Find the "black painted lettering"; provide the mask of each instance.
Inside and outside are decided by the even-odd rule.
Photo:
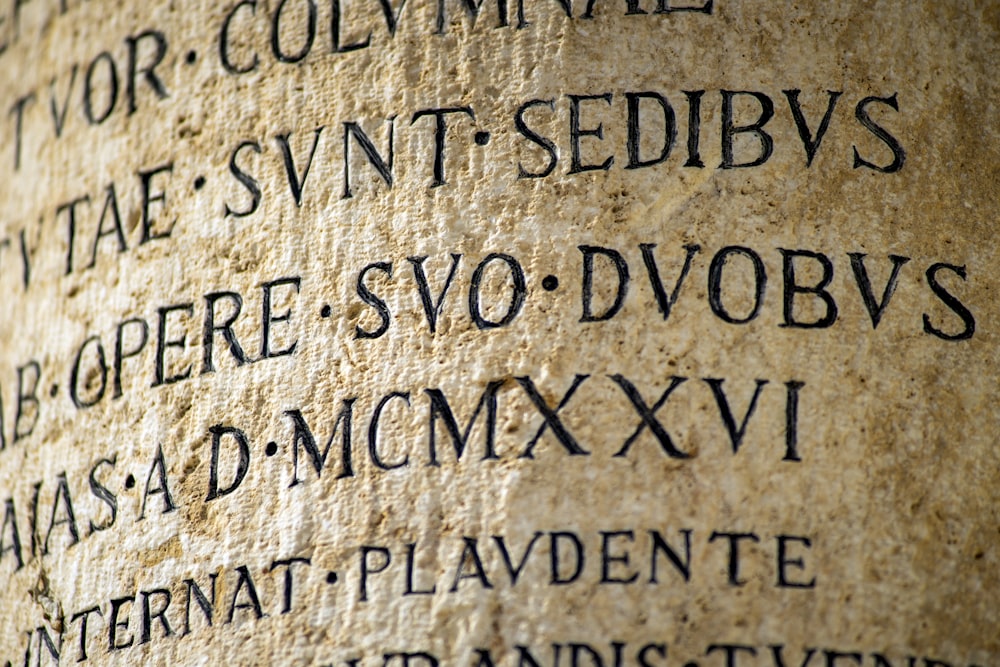
[[[122,398],[123,393],[122,382],[122,369],[124,359],[136,356],[144,349],[149,337],[149,327],[146,321],[140,318],[132,318],[123,321],[117,326],[115,344],[115,353],[113,363],[114,374],[113,383],[113,399]],[[126,329],[131,325],[137,325],[140,336],[138,342],[129,348],[125,349]]]
[[[56,631],[57,640],[54,642],[47,628],[43,626],[37,626],[34,633],[38,636],[38,661],[35,666],[40,666],[42,646],[44,645],[52,661],[58,665],[62,648],[63,634],[61,630]]]
[[[110,116],[117,103],[119,88],[119,79],[116,65],[112,55],[106,51],[101,53],[92,60],[87,69],[84,82],[83,104],[85,116],[91,125],[100,125]],[[104,69],[105,74],[104,81],[107,91],[104,95],[103,108],[94,106],[101,101],[99,96],[96,104],[94,99],[96,87],[100,85],[101,78],[94,78],[102,69],[98,66],[105,62]]]
[[[511,587],[515,586],[527,563],[529,557],[537,541],[543,537],[543,533],[539,532],[535,532],[528,544],[525,548],[521,557],[515,566],[503,536],[491,536],[496,544],[506,569],[510,577]]]
[[[161,32],[156,30],[147,30],[126,39],[129,56],[129,73],[126,93],[128,100],[129,115],[133,114],[138,110],[137,93],[137,82],[141,76],[149,87],[155,92],[159,99],[164,99],[170,96],[162,80],[155,72],[155,68],[162,63],[166,55],[168,47],[166,36]],[[152,57],[143,58],[145,64],[139,65],[140,57],[139,52],[144,42],[151,43],[153,50]]]
[[[389,566],[391,562],[391,557],[389,549],[383,547],[363,546],[360,549],[360,601],[368,601],[368,580],[371,575],[380,573],[386,570]],[[376,554],[380,557],[381,562],[369,563],[369,556]]]
[[[3,524],[0,528],[0,563],[8,552],[12,553],[17,562],[15,570],[20,570],[24,565],[19,527],[17,523],[16,508],[13,497],[5,499],[4,517]]]
[[[752,656],[756,656],[757,652],[755,648],[750,646],[731,644],[711,644],[706,651],[706,656],[721,650],[725,655],[725,667],[739,667],[738,657],[741,652],[746,653]]]
[[[545,100],[533,99],[526,102],[519,107],[515,115],[515,127],[525,138],[541,147],[549,156],[547,165],[539,172],[528,171],[520,161],[518,165],[518,179],[533,178],[544,178],[553,172],[558,162],[558,157],[556,145],[552,140],[541,135],[527,126],[524,117],[527,110],[538,106],[544,106],[553,111],[555,110],[554,99]]]
[[[60,138],[64,127],[71,97],[77,77],[79,68],[78,64],[73,64],[66,93],[62,100],[61,107],[58,103],[58,95],[56,91],[56,83],[59,77],[53,77],[49,85],[50,93],[50,109],[56,138]]]
[[[691,546],[692,529],[683,529],[679,531],[684,537],[684,560],[680,557],[675,549],[670,546],[665,537],[655,530],[649,530],[652,543],[652,550],[650,562],[650,574],[649,583],[659,583],[657,575],[658,554],[663,553],[674,567],[681,575],[686,583],[691,580],[691,565],[692,561]]]
[[[235,148],[230,156],[229,167],[231,173],[234,177],[249,193],[250,201],[244,209],[232,209],[228,203],[225,204],[225,217],[231,216],[239,218],[249,216],[259,208],[262,195],[259,182],[253,176],[242,169],[237,163],[237,159],[241,151],[246,148],[250,148],[254,152],[259,154],[263,151],[256,141],[244,141]]]
[[[226,16],[221,27],[219,37],[219,57],[225,71],[234,75],[244,74],[256,70],[259,64],[259,58],[255,52],[248,64],[240,65],[233,63],[230,52],[231,44],[230,34],[232,21],[237,13],[244,7],[249,8],[252,15],[256,15],[257,0],[243,0],[234,6]]]
[[[849,253],[852,269],[865,306],[872,321],[873,329],[877,328],[888,304],[896,289],[900,270],[903,265],[910,261],[910,258],[896,255],[888,255],[892,265],[892,271],[884,289],[880,301],[876,301],[866,267],[864,263],[865,253]]]
[[[688,101],[688,126],[687,147],[688,157],[683,166],[697,168],[703,168],[705,165],[700,156],[701,101],[705,91],[700,89],[699,91],[683,91]]]
[[[814,137],[812,134],[801,108],[799,101],[800,90],[795,89],[782,91],[786,97],[807,157],[806,166],[810,167],[812,163],[828,128],[833,115],[836,104],[843,92],[827,91],[829,98],[827,108]]]
[[[884,104],[896,111],[899,110],[896,93],[889,97],[878,97],[874,96],[866,97],[858,103],[855,112],[856,119],[869,131],[889,147],[894,159],[888,164],[881,167],[861,157],[856,146],[853,147],[854,157],[853,168],[865,167],[883,173],[895,173],[903,167],[905,160],[905,152],[899,141],[871,119],[867,107],[874,103]]]
[[[667,651],[667,645],[663,644],[646,644],[641,648],[637,654],[637,660],[640,667],[653,667],[655,666],[648,661],[647,654],[651,652],[655,652],[659,655],[661,659],[666,659]]]
[[[642,420],[637,428],[626,440],[614,457],[623,457],[627,455],[629,449],[645,428],[649,427],[663,450],[669,457],[681,459],[690,458],[689,454],[677,448],[669,434],[654,414],[665,404],[674,391],[687,380],[683,377],[673,376],[668,387],[650,408],[633,384],[621,374],[608,376],[621,388]]]
[[[434,139],[433,180],[430,187],[434,188],[446,184],[444,164],[447,128],[446,116],[451,114],[464,113],[475,122],[475,116],[471,107],[432,108],[419,110],[412,115],[411,126],[418,120],[425,116],[433,116],[435,120]],[[470,3],[474,0],[465,0]]]
[[[416,595],[431,595],[435,593],[437,589],[436,584],[432,584],[429,589],[419,589],[415,588],[414,580],[415,578],[414,574],[416,557],[416,543],[409,543],[407,547],[406,572],[406,586],[403,596]]]
[[[142,232],[140,240],[140,246],[150,241],[166,238],[170,236],[177,221],[176,217],[165,231],[153,232],[156,221],[152,214],[152,204],[158,204],[162,207],[166,207],[166,192],[161,190],[156,192],[152,191],[152,180],[161,173],[173,173],[173,162],[144,171],[139,171],[138,175],[142,185],[142,205],[141,228]]]
[[[170,604],[172,597],[169,590],[160,588],[147,591],[140,591],[142,615],[142,622],[140,628],[140,639],[139,644],[149,643],[152,638],[152,624],[155,619],[159,620],[164,636],[168,637],[174,634],[165,614]],[[155,611],[150,599],[154,597],[158,598],[161,605]]]
[[[863,659],[862,653],[850,652],[841,652],[829,650],[823,650],[826,667],[837,667],[838,662],[842,662],[848,660],[855,662],[859,667],[862,663]],[[925,660],[925,662],[930,663],[934,661]]]
[[[786,446],[786,451],[782,460],[791,461],[802,461],[798,451],[798,414],[799,392],[805,385],[805,383],[793,380],[785,383],[786,389],[786,434],[785,438]]]
[[[216,585],[218,573],[209,574],[211,598],[207,598],[199,585],[192,579],[185,579],[186,593],[184,630],[181,634],[182,637],[191,633],[191,605],[192,599],[196,602],[202,613],[208,626],[212,626],[216,601]]]
[[[720,319],[731,324],[745,324],[756,318],[764,304],[764,293],[767,288],[767,272],[759,255],[749,248],[745,248],[741,246],[727,246],[715,254],[708,268],[708,302],[716,316]],[[748,258],[753,266],[754,280],[754,300],[753,307],[748,314],[743,317],[733,316],[722,302],[722,270],[729,262],[730,255],[738,255]]]
[[[281,25],[284,12],[288,0],[280,0],[273,17],[271,25],[271,45],[272,53],[279,62],[294,64],[300,62],[307,57],[311,50],[316,36],[317,26],[317,7],[314,0],[304,0],[307,14],[306,26],[304,31],[305,41],[296,52],[289,52],[281,45]],[[301,4],[301,0],[296,0]]]
[[[773,103],[769,97],[763,93],[751,91],[736,91],[722,90],[722,129],[721,133],[722,147],[722,161],[719,167],[725,169],[753,167],[764,164],[770,157],[773,151],[773,138],[763,130],[764,125],[773,117],[774,110]],[[738,96],[751,97],[757,101],[761,108],[761,112],[757,120],[747,125],[734,125],[734,99]],[[760,144],[760,151],[758,156],[750,161],[736,162],[734,156],[734,138],[740,134],[749,134],[757,138]]]
[[[341,25],[342,9],[340,0],[331,0],[331,9],[332,13],[330,27],[332,47],[331,53],[345,53],[369,47],[371,39],[371,30],[363,41],[347,44],[341,44]],[[388,0],[379,0],[391,34],[394,35],[399,14],[393,12]],[[405,0],[400,3],[400,13],[405,5]]]
[[[501,379],[492,381],[485,388],[473,413],[461,431],[451,408],[443,392],[439,389],[424,389],[430,400],[429,423],[429,466],[440,466],[437,456],[436,427],[439,418],[443,421],[455,452],[456,461],[461,460],[469,439],[473,426],[485,406],[486,410],[483,460],[498,459],[495,449],[497,406],[497,393],[505,381]]]
[[[118,508],[117,497],[114,493],[98,480],[97,475],[100,468],[107,466],[114,468],[117,462],[117,453],[108,458],[100,459],[91,469],[88,478],[91,494],[97,498],[109,508],[110,516],[106,521],[100,524],[95,524],[93,520],[89,521],[88,535],[105,530],[113,526],[116,520]]]
[[[30,525],[30,535],[31,553],[32,557],[36,556],[41,545],[41,537],[39,533],[38,526],[40,503],[40,492],[43,484],[40,480],[33,485],[33,491],[29,517]]]
[[[15,443],[31,435],[40,418],[41,412],[41,404],[37,394],[42,372],[41,366],[36,360],[31,360],[17,368],[17,406],[15,416],[13,434],[13,442]]]
[[[151,464],[142,500],[140,515],[137,520],[144,520],[147,502],[150,497],[156,495],[162,495],[163,509],[161,513],[165,514],[175,511],[177,507],[169,490],[167,468],[163,452],[162,445],[158,445],[157,452]],[[154,474],[157,478],[156,486],[152,486]]]
[[[129,617],[130,610],[126,610],[124,616],[124,621],[118,620],[123,607],[133,604],[135,599],[133,595],[128,597],[118,598],[111,600],[111,610],[108,624],[109,638],[109,651],[121,650],[132,646],[134,642],[134,637],[131,633],[127,637],[127,642],[123,636],[119,643],[119,631],[128,631]]]
[[[383,158],[373,143],[357,123],[345,122],[343,139],[344,159],[343,198],[345,199],[353,197],[350,174],[351,146],[350,138],[353,137],[362,150],[368,164],[372,166],[390,190],[393,186],[394,140],[394,124],[396,116],[388,118],[389,126],[387,158]],[[335,4],[339,5],[339,0],[333,0]],[[382,0],[385,5],[389,0]]]
[[[30,533],[31,555],[36,557],[38,549],[41,545],[41,538],[38,529],[38,525],[40,502],[40,491],[43,483],[40,481],[33,484],[33,490],[32,499],[30,507]]]
[[[50,540],[54,527],[61,525],[66,525],[69,533],[70,539],[68,546],[72,546],[78,543],[80,539],[71,496],[67,479],[66,473],[62,472],[57,477],[58,482],[53,502],[53,506],[43,548],[43,555],[50,554]],[[62,506],[62,515],[59,519],[60,501]]]
[[[452,585],[448,592],[456,592],[462,580],[467,579],[476,579],[483,589],[492,589],[493,586],[487,577],[478,549],[476,538],[463,537],[464,546],[462,553],[458,560],[459,564],[456,570]],[[468,567],[471,571],[465,572]]]
[[[233,324],[241,314],[243,302],[242,297],[237,292],[217,292],[204,295],[206,308],[202,342],[203,356],[203,363],[201,374],[211,373],[215,371],[213,355],[215,335],[220,331],[228,344],[230,353],[234,359],[237,366],[241,366],[251,361],[247,356],[232,329]],[[216,304],[222,300],[228,300],[232,305],[229,316],[221,323],[216,323]]]
[[[301,278],[297,276],[281,278],[260,284],[263,291],[263,301],[261,359],[266,359],[289,355],[293,354],[297,346],[297,340],[293,341],[283,348],[278,350],[271,350],[271,327],[274,322],[289,322],[292,316],[292,310],[291,306],[280,315],[272,315],[272,292],[276,288],[291,286],[297,295],[300,291]]]
[[[511,255],[500,253],[490,253],[477,266],[473,273],[470,284],[468,304],[470,315],[478,329],[483,330],[505,327],[517,317],[523,307],[527,292],[525,274],[519,262]],[[505,314],[497,320],[491,320],[486,318],[481,309],[481,293],[483,278],[490,264],[496,261],[505,263],[509,271],[511,282],[511,298]]]
[[[441,35],[445,33],[445,26],[447,25],[446,0],[437,0],[437,8],[435,34]],[[478,17],[485,0],[463,0],[462,4],[467,13],[471,18],[474,23]],[[497,0],[498,16],[498,23],[496,27],[504,27],[508,26],[508,21],[507,0]]]
[[[437,321],[442,309],[445,298],[458,268],[462,254],[451,254],[452,264],[435,303],[423,266],[428,256],[408,257],[407,260],[412,266],[423,308],[428,324],[431,333],[435,333]]]
[[[816,576],[807,581],[801,580],[790,580],[788,572],[789,567],[799,570],[805,570],[806,566],[803,557],[791,558],[787,555],[790,544],[798,544],[807,549],[812,548],[812,541],[807,537],[787,535],[780,535],[776,536],[777,546],[777,587],[788,588],[800,588],[807,589],[816,587]]]
[[[246,435],[242,430],[235,427],[218,424],[209,428],[212,440],[211,458],[209,476],[209,487],[206,502],[232,493],[239,487],[248,472],[250,460],[250,452],[249,441]],[[230,435],[230,439],[237,445],[238,458],[231,482],[224,488],[219,487],[219,462],[223,438]]]
[[[333,442],[339,429],[341,433],[342,444],[341,448],[342,470],[337,478],[354,477],[352,463],[352,438],[353,408],[356,398],[350,398],[343,401],[343,406],[336,419],[329,438],[323,451],[319,450],[312,432],[300,411],[296,410],[285,411],[285,415],[291,419],[294,425],[293,448],[293,478],[288,488],[296,486],[302,482],[298,475],[300,447],[304,449],[318,477],[320,477]]]
[[[824,328],[834,325],[838,315],[838,309],[833,297],[827,289],[833,279],[833,264],[825,254],[802,250],[790,250],[778,248],[783,258],[783,280],[784,284],[783,301],[784,322],[779,326],[798,328]],[[825,313],[815,321],[805,322],[795,319],[795,298],[796,294],[813,294],[825,304]],[[822,270],[822,277],[815,286],[803,286],[796,283],[795,268],[795,260],[798,258],[817,260]]]
[[[373,412],[368,431],[368,450],[371,461],[379,468],[383,470],[391,470],[407,466],[409,462],[409,455],[405,456],[402,460],[394,463],[387,463],[381,456],[378,450],[379,438],[379,425],[382,413],[388,403],[394,399],[400,399],[410,406],[410,392],[393,392],[381,398]]]
[[[107,368],[105,352],[99,336],[91,336],[85,340],[77,352],[70,376],[70,397],[75,407],[79,409],[92,407],[101,401],[107,388]],[[84,354],[92,343],[94,348],[96,363],[89,364],[85,370],[80,367],[84,362]]]
[[[677,136],[676,120],[673,108],[662,94],[649,91],[644,92],[625,92],[627,103],[627,147],[629,159],[625,169],[635,169],[649,167],[664,162],[669,156]],[[642,159],[640,155],[642,140],[642,124],[640,115],[642,98],[654,101],[659,106],[663,116],[664,130],[663,144],[658,155],[652,158]]]
[[[771,648],[775,667],[786,667],[786,664],[782,654],[784,646],[782,645],[772,645]],[[808,667],[809,663],[816,652],[816,648],[809,648],[804,651],[804,656],[800,664],[800,667]],[[875,664],[878,665],[877,658]]]
[[[965,265],[960,266],[944,263],[936,263],[927,269],[926,276],[928,284],[935,295],[962,320],[964,328],[956,333],[948,333],[934,326],[927,314],[923,314],[923,331],[941,339],[951,341],[965,340],[972,337],[976,328],[975,318],[967,307],[938,281],[938,273],[945,270],[955,273],[964,281],[967,277]]]
[[[71,616],[70,623],[80,620],[80,633],[79,631],[80,645],[79,656],[76,662],[85,662],[88,658],[87,649],[89,616],[95,613],[103,618],[103,613],[100,607],[97,606],[75,613]]]
[[[546,429],[550,427],[558,442],[572,455],[587,455],[591,453],[583,449],[561,421],[558,413],[562,410],[589,375],[576,374],[570,387],[559,402],[555,409],[551,408],[547,400],[542,396],[529,376],[515,377],[515,379],[525,392],[538,412],[542,415],[544,421],[539,427],[519,458],[534,458],[533,450]]]
[[[736,587],[742,586],[747,582],[739,577],[740,569],[740,552],[739,548],[740,542],[748,540],[755,543],[759,543],[760,539],[755,533],[741,533],[713,531],[709,538],[709,543],[715,542],[718,539],[725,538],[728,543],[728,567],[727,569],[729,585]]]
[[[293,565],[311,565],[311,558],[294,557],[286,559],[272,561],[270,568],[273,572],[278,567],[284,567],[283,604],[281,613],[286,614],[292,612],[293,588],[294,582],[293,569]]]
[[[56,211],[56,217],[60,216],[64,211],[67,215],[67,246],[65,275],[69,275],[73,270],[74,251],[76,235],[76,207],[82,203],[89,203],[90,199],[89,195],[88,194],[57,206]]]
[[[157,346],[156,351],[153,387],[175,383],[189,378],[194,364],[189,364],[184,371],[167,376],[165,369],[165,357],[167,348],[175,347],[183,349],[186,347],[186,335],[182,335],[178,338],[167,339],[168,320],[171,314],[177,312],[186,313],[189,317],[193,315],[193,303],[182,303],[158,308]]]
[[[117,240],[119,253],[123,253],[128,249],[122,224],[114,184],[108,186],[105,201],[92,247],[92,258],[90,264],[85,268],[93,268],[96,264],[99,243],[104,236],[115,235]],[[109,212],[112,225],[110,229],[105,230],[105,221],[109,216]]]
[[[608,320],[615,316],[621,309],[628,291],[630,282],[628,265],[621,253],[613,249],[593,246],[582,245],[577,247],[583,255],[582,302],[582,314],[579,322],[595,322]],[[617,275],[617,285],[614,302],[598,315],[593,314],[594,258],[599,255],[607,258],[615,268]]]
[[[391,324],[391,314],[386,302],[372,292],[364,282],[365,276],[371,271],[380,271],[392,278],[393,266],[391,262],[377,262],[365,266],[359,274],[356,284],[356,289],[361,300],[375,309],[381,320],[379,327],[371,331],[366,330],[357,325],[355,329],[355,339],[361,339],[378,338],[385,334]]]
[[[644,263],[659,309],[665,322],[669,317],[672,306],[677,301],[681,287],[690,270],[693,258],[702,249],[696,244],[689,244],[684,246],[686,253],[685,259],[679,275],[669,296],[667,295],[659,273],[653,251],[657,244],[645,244],[639,244]]]
[[[237,610],[247,610],[252,611],[258,620],[267,615],[263,612],[254,582],[246,565],[235,568],[239,576],[234,592],[227,619],[224,623],[229,624],[233,622]],[[246,602],[240,602],[240,596],[245,592]]]
[[[596,128],[584,130],[580,128],[581,117],[580,102],[596,100],[604,100],[610,107],[613,97],[612,92],[594,95],[568,95],[570,102],[570,126],[569,130],[571,149],[571,166],[567,173],[572,174],[597,170],[609,170],[614,161],[614,156],[609,156],[598,164],[586,164],[582,163],[580,141],[581,137],[594,137],[599,140],[603,140],[604,136],[603,123],[599,123]]]
[[[628,551],[612,553],[613,541],[623,540],[631,544],[635,539],[634,532],[630,530],[623,531],[601,531],[601,584],[617,583],[622,584],[629,584],[635,582],[638,578],[638,573],[629,569],[630,565],[630,556]],[[613,574],[612,569],[617,565],[626,570],[620,574]]]
[[[579,579],[584,568],[585,562],[585,550],[582,542],[575,533],[562,531],[549,532],[550,544],[550,584],[555,585],[568,585]],[[573,555],[567,558],[561,545],[566,545]],[[567,573],[564,566],[567,562],[572,569]]]
[[[297,207],[302,207],[302,194],[318,145],[324,125],[315,129],[311,149],[300,174],[295,162],[289,142],[290,134],[276,135],[275,139],[281,151],[286,174],[290,189]]]
[[[756,388],[741,422],[737,425],[727,398],[723,389],[724,379],[705,378],[704,380],[710,387],[718,405],[723,423],[729,436],[734,454],[738,453],[739,448],[746,431],[748,423],[756,408],[759,396],[764,386],[768,384],[768,380],[755,379]]]
[[[15,116],[14,165],[15,171],[19,170],[21,164],[21,160],[23,140],[23,126],[24,112],[27,105],[35,102],[35,93],[30,93],[17,99],[8,112],[8,116]]]

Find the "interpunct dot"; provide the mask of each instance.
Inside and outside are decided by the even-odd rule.
[[[130,489],[134,487],[136,482],[133,475],[129,474],[125,480],[125,488]]]
[[[278,447],[276,442],[272,441],[266,444],[265,452],[268,457],[274,456],[277,452]]]
[[[553,291],[557,289],[559,285],[559,282],[557,277],[553,275],[549,275],[544,277],[542,281],[542,287],[547,291]]]
[[[480,146],[484,146],[488,144],[491,136],[489,132],[482,131],[475,134],[475,143]]]
[[[206,179],[202,176],[198,176],[194,181],[193,185],[196,190],[200,190],[206,184]]]
[[[329,305],[324,305],[320,311],[321,317],[326,318],[330,317],[332,310]]]
[[[189,64],[194,64],[197,59],[197,55],[196,51],[192,50],[186,54],[186,62]]]

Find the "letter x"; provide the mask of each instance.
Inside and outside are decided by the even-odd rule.
[[[555,410],[551,409],[546,401],[538,392],[532,380],[527,376],[514,378],[525,391],[536,408],[541,414],[545,420],[539,428],[519,458],[533,458],[532,451],[547,427],[551,427],[554,434],[561,444],[573,455],[589,455],[589,452],[581,448],[575,439],[568,431],[562,423],[557,414],[568,402],[579,387],[589,376],[577,374],[571,386],[559,403]]]
[[[648,426],[668,456],[675,458],[689,458],[690,455],[676,448],[667,432],[655,416],[656,411],[666,402],[674,390],[684,382],[686,378],[675,376],[671,376],[671,383],[656,402],[650,409],[633,384],[622,375],[613,375],[609,378],[617,383],[625,393],[642,419],[638,427],[614,456],[619,457],[624,457],[631,446],[644,429]]]

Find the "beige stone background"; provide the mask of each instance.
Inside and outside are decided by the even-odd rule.
[[[80,611],[90,608],[87,661],[97,664],[383,664],[386,653],[427,652],[448,665],[476,667],[485,648],[497,667],[515,667],[522,645],[545,667],[555,667],[552,647],[586,643],[615,666],[613,642],[624,642],[621,664],[635,665],[642,645],[665,644],[667,653],[646,653],[650,666],[725,665],[724,643],[755,647],[736,657],[737,665],[955,665],[1000,664],[1000,456],[997,449],[997,197],[1000,5],[992,2],[715,2],[712,13],[625,14],[625,2],[597,2],[590,21],[550,0],[525,0],[526,27],[497,27],[497,5],[484,3],[478,20],[449,0],[444,34],[434,34],[437,3],[408,0],[392,37],[377,3],[342,3],[342,44],[372,36],[369,49],[331,53],[331,3],[318,3],[315,43],[300,64],[279,63],[270,52],[272,1],[240,9],[233,21],[233,59],[260,58],[255,72],[232,76],[219,63],[219,31],[236,2],[54,2],[0,8],[6,50],[0,57],[0,305],[0,386],[5,447],[0,453],[0,498],[13,508],[24,564],[18,568],[9,519],[0,538],[0,664],[52,664],[40,626],[68,665],[80,659]],[[276,290],[274,348],[298,341],[293,355],[237,366],[216,335],[216,373],[201,374],[205,293],[234,290],[245,302],[234,331],[250,357],[260,357],[262,282],[299,275],[301,291]],[[764,91],[774,102],[774,156],[759,168],[719,170],[722,89]],[[810,250],[830,257],[839,319],[826,329],[783,328],[781,248]],[[93,408],[75,408],[68,392],[75,356],[87,337],[98,336],[111,366],[117,323],[136,316],[150,323],[150,343],[123,364],[123,398],[107,393]],[[745,326],[725,323],[708,308],[707,279],[711,257],[726,245],[753,248],[769,277],[760,315]],[[468,316],[468,283],[477,264],[494,251],[517,257],[528,281],[524,308],[508,327],[479,331]],[[624,170],[628,91],[660,91],[676,111],[678,137],[669,159],[651,168]],[[427,466],[428,388],[441,388],[463,426],[492,379],[506,379],[498,395],[497,460],[482,460],[483,414],[459,462],[439,421],[440,466]],[[616,248],[630,264],[631,287],[621,313],[607,322],[581,323],[582,244]],[[292,482],[293,429],[285,410],[300,409],[324,447],[344,398],[354,403],[354,477],[340,477],[339,432],[321,478],[301,459],[299,486]],[[239,426],[250,438],[250,471],[234,493],[206,503],[213,424]],[[688,378],[657,414],[688,459],[669,458],[647,428],[624,457],[613,456],[640,422],[613,375],[626,376],[651,405],[676,375]],[[590,456],[570,456],[547,429],[530,459],[518,457],[543,420],[514,378],[529,375],[549,404],[558,403],[578,373],[590,375],[559,415]],[[168,50],[156,70],[169,96],[163,99],[139,75],[136,113],[127,113],[128,37],[149,29],[164,33]],[[351,144],[353,198],[343,199],[344,122],[357,122],[382,152],[395,115],[394,184],[388,188]],[[86,68],[106,50],[120,75],[117,105],[100,125],[88,125],[81,101]],[[882,165],[892,154],[853,114],[862,98],[896,94],[900,109],[871,105],[871,117],[905,147],[906,163],[896,174],[853,168],[852,148]],[[909,257],[880,326],[872,329],[847,254],[864,253],[877,296],[889,277],[889,254]],[[570,175],[569,96],[607,93],[614,98],[582,105],[581,128],[604,127],[605,137],[580,139],[585,161],[616,157],[610,170]],[[686,243],[701,245],[669,319],[658,313],[638,244],[651,242],[668,292],[680,271]],[[938,279],[976,318],[973,338],[949,342],[924,332],[923,318],[954,334],[963,322],[930,288],[924,272],[937,262],[965,266],[966,278],[945,270]],[[463,256],[434,334],[427,327],[408,256],[423,256],[435,296],[447,275],[452,252]],[[170,320],[169,373],[194,364],[191,379],[153,388],[157,308],[187,302],[194,312]],[[374,329],[380,320],[356,295],[357,274],[368,263],[392,261],[393,277],[371,273],[367,283],[393,308],[390,330],[377,340],[355,340],[355,326]],[[587,557],[579,582],[549,585],[551,531],[579,534]],[[783,90],[800,89],[803,109],[814,132],[831,91],[844,91],[810,168]],[[417,109],[466,105],[476,118],[448,117],[445,185],[432,189],[433,120],[409,121]],[[743,416],[758,378],[768,380],[736,455],[705,378],[722,378],[735,415]],[[557,144],[559,163],[546,179],[517,179],[518,165],[541,170],[547,154],[515,129],[515,112],[528,99],[555,100],[526,114],[528,125]],[[160,231],[176,218],[170,237],[140,245],[142,193],[137,171],[171,163],[152,183],[166,198],[152,207]],[[250,200],[229,169],[230,154],[244,140],[260,143],[237,161],[261,183],[260,209],[239,219],[224,214]],[[276,136],[288,134],[300,169],[322,125],[300,207],[291,198]],[[679,550],[691,530],[691,580],[659,557],[659,583],[650,583],[651,529]],[[185,578],[205,586],[218,573],[217,608],[210,628],[195,606],[189,634],[184,633]],[[601,530],[635,532],[611,544],[630,556],[612,572],[639,574],[633,585],[601,584]],[[367,456],[369,424],[378,399],[396,390],[412,397],[387,404],[377,445],[386,459],[410,465],[380,471]],[[89,265],[100,212],[113,181],[128,249],[108,234]],[[686,91],[702,90],[701,169],[685,167],[688,126]],[[39,362],[38,405],[26,403],[20,426],[33,432],[15,440],[19,365]],[[812,547],[789,546],[790,578],[816,581],[810,589],[776,587],[777,535],[807,536]],[[170,589],[169,637],[155,618],[143,644],[141,590]],[[465,537],[475,537],[490,589],[471,577],[450,593]],[[392,566],[370,578],[369,600],[359,600],[361,546],[389,547]],[[177,511],[163,514],[163,494],[149,495],[145,519],[137,520],[158,446]],[[799,380],[798,462],[785,461],[786,382]],[[742,587],[727,582],[728,547],[711,532],[754,532],[761,542],[740,544]],[[57,205],[88,193],[92,201],[79,209],[74,271],[65,274],[68,231]],[[726,306],[747,313],[749,270],[737,260],[726,268]],[[226,623],[242,565],[253,578],[265,618],[243,607]],[[543,533],[514,586],[491,536],[502,535],[517,558],[537,531]],[[287,1],[281,38],[290,50],[305,37],[305,3]],[[503,272],[491,264],[482,296],[496,317],[509,294]],[[272,560],[311,558],[296,570],[292,611],[282,615],[283,572]],[[109,652],[110,600],[129,596],[117,639],[134,645]],[[96,479],[118,499],[114,526],[88,534],[111,515],[88,481],[99,460]],[[20,167],[14,170],[16,101],[30,92],[37,97],[24,108]],[[405,596],[407,544],[415,543],[415,585],[437,593]],[[51,92],[70,99],[60,137],[53,131]],[[74,543],[58,486],[64,472],[80,538]],[[609,304],[609,265],[599,263],[598,304]],[[225,440],[222,481],[235,471],[233,440]],[[23,231],[33,270],[25,288],[19,242]],[[795,312],[818,318],[815,298],[801,296]],[[93,90],[108,92],[104,69],[94,69]],[[540,284],[551,273],[561,282],[551,293]],[[101,374],[82,380],[93,398]],[[803,260],[800,281],[819,279]],[[476,131],[491,132],[485,147],[471,140]]]

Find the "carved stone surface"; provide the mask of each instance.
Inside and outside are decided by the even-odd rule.
[[[344,667],[932,667],[1000,664],[1000,479],[997,307],[1000,9],[996,2],[739,2],[735,0],[267,0],[123,2],[24,0],[0,6],[0,583],[0,664],[311,664]]]

